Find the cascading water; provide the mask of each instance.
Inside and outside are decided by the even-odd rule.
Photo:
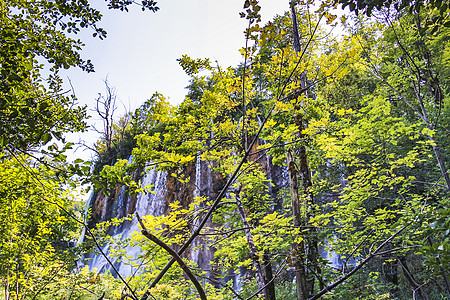
[[[200,177],[201,171],[201,160],[199,155],[198,154],[196,160],[195,177],[195,185],[193,195],[194,199],[195,199],[201,196],[200,194],[201,176]],[[195,262],[197,264],[199,264],[199,254],[200,252],[198,248],[200,246],[199,243],[199,239],[195,239],[193,243],[193,249],[191,252],[191,260]],[[193,224],[193,226],[192,231],[196,230],[199,225],[199,218],[195,218]],[[196,205],[195,209],[197,214],[198,213],[199,207]]]
[[[126,213],[131,214],[137,212],[142,216],[146,215],[161,216],[165,210],[165,202],[164,200],[166,188],[166,172],[150,169],[142,180],[142,186],[147,187],[150,192],[137,194],[137,199],[135,203],[135,207],[131,207],[133,202],[125,187],[121,187],[115,199],[113,207],[114,217],[120,218],[126,216]],[[138,221],[135,217],[125,225],[115,227],[109,235],[122,240],[129,237],[132,232],[139,231]],[[91,256],[87,264],[90,269],[96,268],[98,272],[103,272],[112,269],[105,258],[100,254]],[[112,260],[116,268],[120,273],[125,278],[134,274],[136,270],[127,262],[116,258]],[[124,249],[128,257],[135,257],[141,253],[140,248],[128,246]],[[103,210],[101,214],[102,218],[100,221],[104,221],[107,214],[108,206],[104,205]],[[111,245],[107,244],[102,247],[103,252],[107,255],[109,255]]]
[[[142,179],[142,185],[145,189],[147,187],[153,192],[141,193],[139,195],[136,204],[136,211],[139,215],[144,216],[146,215],[159,216],[163,215],[165,210],[165,203],[164,199],[166,186],[166,172],[159,171],[151,169],[147,175]],[[125,228],[121,233],[123,238],[130,236],[130,234],[139,230],[138,222],[136,218],[133,218],[130,225]],[[136,270],[129,264],[121,263],[118,269],[121,274],[125,277],[131,276]],[[139,247],[131,247],[129,246],[124,249],[129,257],[135,257],[141,253]]]
[[[91,192],[87,201],[86,201],[84,217],[85,223],[87,220],[88,216],[88,212],[91,204],[94,199],[95,193],[93,192]],[[86,228],[84,227],[83,226],[82,232],[78,241],[77,244],[80,244],[84,240],[86,232]]]

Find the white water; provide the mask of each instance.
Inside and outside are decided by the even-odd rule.
[[[88,213],[89,208],[93,200],[95,194],[92,190],[87,201],[85,205],[85,207],[84,212],[85,210],[84,216],[84,220],[83,220],[85,224],[87,223]],[[82,232],[78,241],[77,244],[79,244],[84,240],[86,232],[86,228],[84,227],[83,226]]]
[[[201,160],[199,155],[197,155],[196,162],[195,181],[195,185],[194,189],[193,194],[194,199],[201,196],[200,194],[201,176]],[[199,256],[200,252],[199,247],[200,240],[199,239],[195,239],[192,244],[191,259],[197,264],[199,264]],[[194,219],[192,231],[194,231],[198,228],[200,219],[198,217]],[[196,204],[195,209],[196,215],[198,212],[199,208]]]
[[[135,210],[139,215],[143,216],[147,215],[160,216],[164,214],[166,207],[165,199],[166,187],[166,173],[152,169],[149,169],[142,180],[142,187],[152,186],[148,189],[154,193],[141,193],[137,196]],[[197,156],[195,167],[195,185],[193,193],[193,197],[208,196],[209,192],[212,187],[212,181],[211,170],[201,160],[199,156]],[[213,257],[202,245],[202,239],[196,239],[193,243],[190,257],[196,264],[205,266]],[[136,268],[131,266],[129,262],[125,261],[119,261],[118,258],[111,258],[110,251],[110,245],[105,245],[102,250],[106,253],[120,274],[126,279],[136,273],[141,272]],[[129,207],[132,202],[126,192],[126,188],[121,188],[114,204],[114,210],[120,214],[112,217],[122,217],[124,212],[133,210]],[[140,231],[137,220],[134,216],[131,221],[120,228],[118,227],[113,231],[116,237],[122,240],[130,236],[131,233]],[[88,263],[90,269],[96,268],[98,272],[103,272],[112,269],[105,258],[99,254],[92,257]],[[321,249],[322,256],[329,261],[330,266],[336,269],[341,269],[343,263],[340,257],[332,251],[327,251],[328,243],[325,243],[325,249]],[[240,288],[240,280],[245,278],[244,274],[245,270],[236,270],[236,274],[228,276],[228,279],[233,281],[235,287]],[[138,256],[142,253],[138,247],[132,247],[128,246],[123,249],[132,260],[136,260]],[[279,175],[275,174],[274,178],[277,182],[276,185],[287,186],[289,181],[286,177],[286,173],[282,172]],[[94,200],[92,194],[86,205],[88,208]],[[192,230],[196,230],[199,220],[194,220]],[[102,212],[102,218],[106,215],[107,209],[106,204]],[[269,158],[266,154],[267,163],[269,164]],[[198,206],[195,210],[199,210]],[[206,174],[203,172],[210,172]]]
[[[164,198],[166,189],[166,173],[161,171],[150,169],[142,180],[142,186],[147,187],[150,192],[144,193],[139,193],[137,197],[136,210],[141,217],[146,215],[161,216],[164,212],[165,206],[165,202]],[[110,252],[110,245],[106,244],[102,249],[104,253],[108,256],[121,275],[126,278],[139,271],[131,266],[127,261],[121,261],[117,258],[111,258]],[[112,269],[105,258],[101,254],[97,254],[87,262],[90,269],[96,268],[98,272],[103,272]],[[114,231],[114,236],[122,240],[129,237],[132,232],[140,231],[137,220],[134,216],[131,223],[124,227],[121,233],[118,226]],[[129,197],[126,193],[126,188],[122,187],[116,201],[117,208],[116,212],[130,211],[130,208],[125,209],[124,204],[130,205]],[[123,249],[133,261],[141,252],[138,247],[132,247],[128,246]],[[104,217],[106,212],[106,204],[101,216]]]
[[[337,254],[333,249],[333,245],[330,241],[326,240],[323,242],[324,246],[323,247],[319,247],[319,251],[322,257],[328,261],[328,266],[334,269],[335,270],[342,270],[344,266],[345,263],[347,267],[351,267],[356,264],[356,260],[353,258],[349,259],[346,263],[345,261],[340,254]]]

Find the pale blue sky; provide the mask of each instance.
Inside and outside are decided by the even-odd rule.
[[[86,104],[93,110],[98,93],[104,91],[103,81],[107,76],[110,85],[116,88],[118,99],[118,115],[124,112],[123,106],[132,111],[138,107],[156,91],[168,96],[173,104],[179,104],[184,98],[189,79],[175,60],[186,54],[194,58],[208,58],[219,61],[221,66],[235,66],[242,60],[238,49],[244,46],[245,41],[243,33],[248,21],[239,17],[244,0],[159,0],[158,5],[161,9],[155,13],[142,11],[136,7],[128,13],[107,10],[103,1],[99,2],[98,8],[105,14],[101,23],[108,33],[108,37],[104,41],[91,37],[91,33],[84,33],[79,36],[86,44],[82,54],[93,61],[96,73],[87,74],[79,70],[69,70],[63,74],[70,78],[80,104]],[[288,9],[288,1],[260,0],[263,25],[277,14],[281,14]],[[91,145],[97,138],[97,134],[70,135],[70,139],[82,139]],[[90,154],[77,151],[76,155],[88,158]],[[96,118],[94,115],[90,122],[95,122]]]

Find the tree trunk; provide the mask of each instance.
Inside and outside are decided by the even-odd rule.
[[[298,161],[299,165],[298,170],[301,176],[303,189],[303,193],[308,199],[307,203],[303,203],[305,212],[304,215],[305,220],[301,221],[301,215],[297,221],[295,214],[300,212],[301,203],[299,201],[297,180],[294,184],[293,181],[299,179],[291,177],[291,173],[294,175],[292,167],[296,167],[293,156],[292,149],[288,155],[288,165],[291,182],[291,195],[293,203],[294,225],[297,226],[307,225],[307,221],[313,216],[312,209],[314,203],[314,199],[310,189],[312,186],[311,174],[307,158],[306,147],[302,144],[298,150]],[[319,256],[318,246],[317,233],[315,228],[311,228],[308,234],[302,244],[302,257],[303,264],[302,269],[303,274],[297,274],[297,277],[302,276],[302,279],[297,279],[297,299],[302,299],[302,297],[308,297],[313,294],[316,275],[320,280],[321,272],[318,260]],[[294,3],[292,0],[290,3],[293,29],[294,50],[299,54],[301,49],[299,33],[297,23],[297,16]],[[295,106],[294,120],[298,130],[297,136],[301,141],[305,135],[301,134],[304,127],[302,116],[300,112],[301,107],[301,103]],[[304,71],[300,76],[301,91],[308,97],[308,91],[306,74]],[[294,207],[294,201],[298,201],[298,207]],[[320,281],[321,290],[324,287],[321,279]],[[295,225],[296,220],[300,225]],[[296,263],[300,262],[297,258]],[[295,188],[296,192],[292,193]],[[303,291],[298,290],[303,288]]]
[[[264,282],[266,286],[265,288],[266,300],[276,300],[275,288],[275,284],[272,269],[272,264],[270,258],[267,254],[264,254],[263,260],[264,266],[263,271],[264,269]]]
[[[305,245],[306,245],[307,259],[307,293],[308,297],[314,293],[314,287],[315,277],[320,279],[321,275],[321,270],[319,264],[319,256],[317,230],[315,227],[310,227],[308,233]],[[304,203],[305,209],[305,218],[304,225],[307,225],[307,221],[314,216],[313,208],[314,204],[314,198],[311,191],[312,183],[311,170],[310,172],[305,145],[301,145],[298,150],[298,155],[299,169],[302,180],[303,194],[307,196],[308,202]],[[298,112],[302,109],[297,105],[295,108],[296,113],[294,117],[295,122],[298,129],[298,133],[297,135],[300,140],[304,140],[305,135],[301,132],[305,129],[302,114]],[[302,73],[300,77],[301,89],[306,95],[308,98],[308,91],[306,73]],[[321,290],[324,286],[322,280],[319,280]]]
[[[254,266],[256,270],[255,277],[256,277],[257,285],[258,290],[261,290],[265,297],[267,299],[264,287],[265,287],[264,278],[262,269],[261,264],[261,260],[259,259],[252,235],[249,228],[249,224],[246,217],[242,203],[238,197],[236,197],[237,207],[238,205],[238,210],[242,220],[245,234],[247,239],[247,243],[249,247],[250,255]]]
[[[295,162],[293,151],[290,147],[286,153],[287,157],[287,161],[290,184],[291,201],[293,217],[293,223],[295,227],[299,228],[302,224],[301,208],[301,204],[299,196],[298,181],[298,171]],[[305,249],[303,240],[299,243],[294,242],[293,247],[293,255],[292,259],[295,270],[296,280],[296,284],[297,300],[305,300],[308,298],[307,285],[307,278],[305,264],[304,262],[306,257],[304,249]]]
[[[405,256],[402,256],[398,258],[398,260],[405,276],[405,277],[413,289],[414,290],[418,290],[420,295],[421,299],[425,300],[429,300],[427,293],[423,290],[422,286],[417,283],[412,274],[407,267],[406,258]]]

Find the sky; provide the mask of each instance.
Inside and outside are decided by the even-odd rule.
[[[239,17],[239,12],[243,11],[243,0],[158,0],[160,10],[155,13],[148,11],[143,12],[136,5],[128,13],[114,10],[108,10],[104,1],[98,1],[96,7],[104,14],[100,24],[108,33],[107,39],[101,40],[93,37],[91,32],[80,33],[79,37],[85,44],[82,54],[83,58],[92,60],[96,71],[89,74],[77,69],[70,69],[61,74],[68,84],[69,78],[80,105],[87,105],[89,112],[93,117],[89,120],[90,124],[97,124],[96,128],[101,128],[101,123],[93,110],[99,93],[104,93],[104,81],[107,77],[110,86],[115,88],[117,96],[117,117],[128,111],[133,111],[157,91],[168,97],[172,104],[179,104],[184,98],[189,79],[176,61],[185,53],[193,58],[209,58],[212,62],[217,60],[222,67],[235,66],[243,60],[238,50],[245,45],[244,31],[248,21]],[[260,0],[262,24],[272,20],[275,15],[282,14],[289,9],[288,1]],[[75,142],[82,140],[90,146],[97,140],[98,135],[92,131],[81,134],[71,134],[68,138]],[[75,152],[75,156],[90,159],[92,153],[81,148]]]

